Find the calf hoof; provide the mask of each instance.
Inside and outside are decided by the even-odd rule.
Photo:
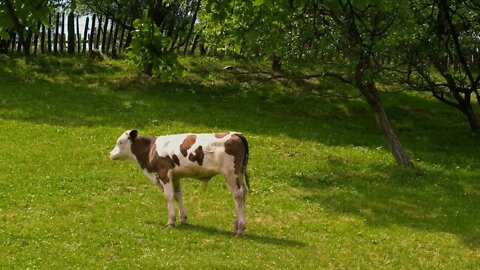
[[[238,223],[237,220],[234,224],[234,231],[235,237],[242,237],[244,233],[245,228],[245,224]]]
[[[168,229],[173,229],[175,226],[175,224],[167,224],[164,226]]]
[[[184,217],[183,219],[182,217],[180,223],[183,225],[188,225],[188,221],[187,217]]]

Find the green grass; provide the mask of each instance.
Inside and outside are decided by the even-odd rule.
[[[161,84],[140,75],[131,67],[121,61],[92,62],[84,59],[32,58],[28,60],[1,57],[0,70],[0,268],[85,269],[111,268],[238,269],[379,269],[474,269],[480,267],[480,169],[478,162],[480,141],[469,132],[467,121],[460,113],[423,95],[402,93],[382,95],[390,118],[403,144],[415,162],[416,168],[409,171],[397,168],[364,101],[320,97],[309,88],[318,86],[318,80],[304,86],[295,82],[275,82],[263,77],[235,76],[222,70],[222,64],[235,64],[239,70],[253,70],[247,64],[225,60],[203,59],[183,59],[191,74],[175,83]],[[108,160],[108,154],[120,133],[129,128],[138,128],[141,133],[156,135],[189,132],[241,131],[248,137],[251,147],[250,172],[252,189],[247,196],[247,231],[243,238],[232,237],[233,202],[222,179],[216,176],[205,192],[197,180],[184,180],[184,197],[190,225],[166,230],[166,208],[162,193],[134,165]]]

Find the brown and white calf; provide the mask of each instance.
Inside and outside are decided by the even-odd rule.
[[[143,169],[144,173],[150,180],[163,189],[168,208],[168,220],[167,227],[174,227],[176,218],[173,199],[177,200],[181,224],[187,224],[187,217],[183,203],[180,179],[187,177],[196,178],[206,183],[218,173],[223,176],[232,195],[236,206],[236,219],[234,225],[234,232],[236,236],[243,235],[246,220],[245,207],[246,188],[243,181],[244,177],[248,188],[249,184],[246,169],[248,158],[248,142],[241,133],[233,132],[202,134],[183,134],[163,136],[145,136],[139,135],[137,130],[130,130],[123,133],[118,139],[115,147],[110,154],[110,158],[114,160],[123,160],[135,162]]]

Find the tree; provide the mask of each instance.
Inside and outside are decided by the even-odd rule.
[[[224,0],[222,1],[210,1],[207,5],[207,11],[211,12],[211,18],[221,23],[217,32],[222,32],[224,41],[237,51],[251,50],[254,46],[249,42],[257,42],[266,53],[275,56],[281,50],[283,57],[305,55],[316,60],[317,64],[325,69],[323,75],[337,78],[342,83],[348,83],[360,91],[370,106],[380,129],[398,165],[405,167],[412,167],[413,163],[402,146],[394,130],[391,126],[378,93],[377,85],[382,79],[381,75],[388,72],[395,59],[391,58],[390,52],[398,48],[406,37],[405,24],[409,20],[403,20],[408,13],[408,4],[407,0],[393,1],[366,0],[362,1],[344,0],[293,1],[285,0],[258,0],[252,3]],[[293,41],[284,45],[285,40]]]
[[[163,80],[170,80],[176,75],[183,75],[184,72],[177,60],[177,51],[183,46],[187,46],[188,42],[192,35],[193,29],[195,25],[196,17],[201,4],[199,0],[192,0],[192,1],[150,2],[152,5],[145,9],[142,17],[134,21],[134,26],[135,30],[132,35],[132,41],[128,55],[137,65],[142,66],[145,73],[154,76],[159,77]]]
[[[480,67],[478,63],[480,59],[480,36],[480,24],[478,20],[480,16],[480,3],[472,0],[454,1],[436,0],[434,1],[412,1],[412,11],[417,19],[417,39],[409,48],[407,81],[413,89],[424,91],[430,91],[435,98],[443,103],[458,109],[466,116],[473,132],[480,135],[480,120],[472,104],[473,97],[480,103],[479,89],[480,85]]]

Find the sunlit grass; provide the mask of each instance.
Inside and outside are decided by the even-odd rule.
[[[294,91],[272,83],[238,80],[221,68],[229,61],[189,60],[190,75],[175,83],[161,84],[144,77],[122,61],[93,62],[78,58],[14,59],[3,58],[0,74],[0,266],[8,268],[102,268],[279,269],[361,268],[366,269],[473,269],[479,266],[480,222],[478,211],[480,192],[478,158],[480,143],[469,132],[468,125],[459,113],[422,95],[400,94],[382,96],[393,124],[416,166],[414,170],[404,170],[396,167],[368,109],[362,100],[325,99],[310,95],[285,95]],[[114,162],[108,159],[108,154],[120,132],[134,127],[147,134],[164,134],[236,130],[247,134],[251,147],[250,171],[252,188],[247,197],[247,230],[244,238],[233,238],[233,202],[221,178],[215,177],[205,191],[196,180],[185,179],[184,184],[185,202],[191,225],[165,230],[166,212],[163,194],[132,164]],[[240,69],[249,69],[248,65],[236,61]]]

